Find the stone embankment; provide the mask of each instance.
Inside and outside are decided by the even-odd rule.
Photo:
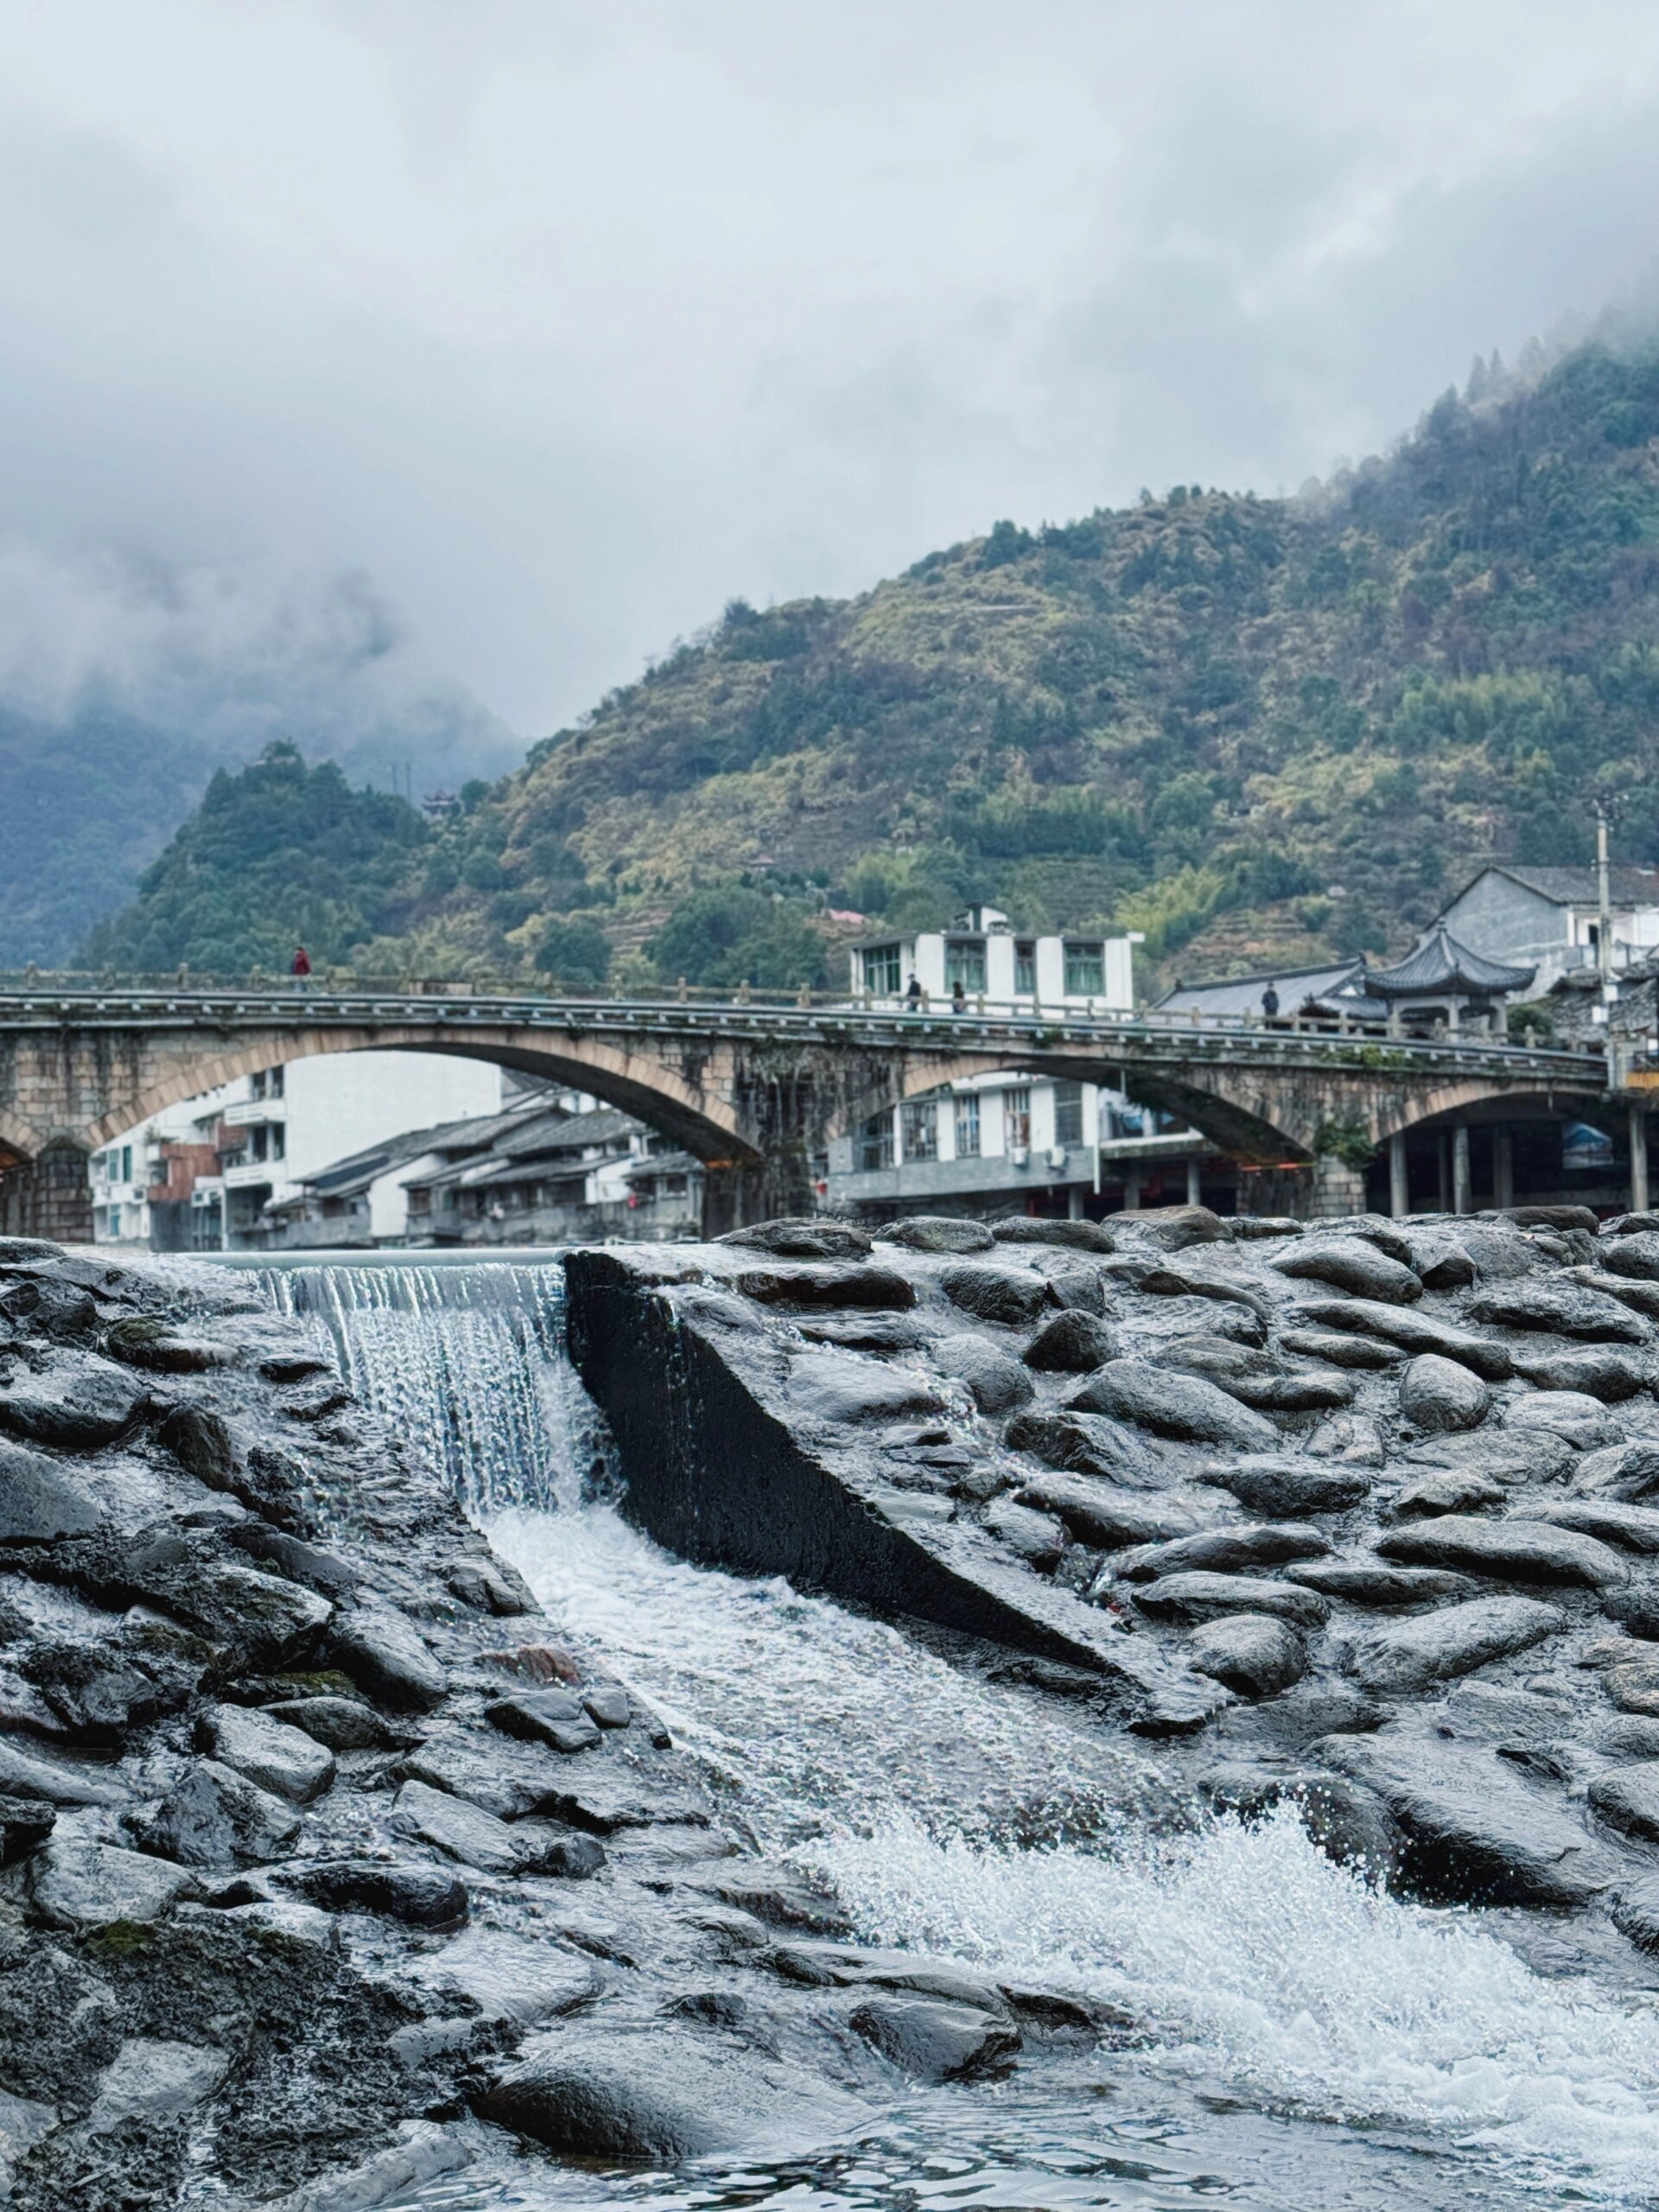
[[[705,1246],[582,1251],[569,1257],[573,1356],[616,1431],[632,1510],[658,1539],[692,1557],[798,1580],[877,1611],[1001,1648],[1000,1669],[1091,1704],[1103,1726],[1163,1739],[1160,1756],[1198,1802],[1251,1813],[1288,1799],[1329,1850],[1415,1896],[1475,1904],[1573,1908],[1586,1963],[1618,1956],[1639,1977],[1659,1926],[1659,1215],[1608,1223],[1570,1206],[1460,1220],[1226,1221],[1192,1206],[1090,1224],[912,1219],[874,1233],[823,1221],[770,1224]]]

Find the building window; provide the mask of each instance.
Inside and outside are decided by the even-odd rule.
[[[903,1147],[906,1160],[931,1160],[938,1159],[938,1108],[935,1100],[924,1099],[906,1102],[903,1108]]]
[[[1075,942],[1068,940],[1065,945],[1065,988],[1067,996],[1096,996],[1103,994],[1103,950],[1100,942]]]
[[[285,1158],[285,1123],[276,1122],[270,1125],[270,1139],[269,1156],[274,1160]]]
[[[958,984],[969,995],[984,993],[986,979],[985,946],[983,938],[948,940],[946,946],[946,988],[953,992]]]
[[[957,1097],[955,1102],[955,1123],[956,1153],[958,1159],[978,1158],[981,1154],[981,1132],[980,1102],[976,1094]]]
[[[279,1065],[268,1071],[268,1096],[273,1098],[282,1098],[285,1092],[284,1067]]]
[[[1083,1141],[1083,1087],[1080,1082],[1064,1080],[1055,1082],[1054,1092],[1055,1143],[1061,1147],[1080,1146]]]
[[[859,1137],[859,1167],[865,1172],[891,1168],[894,1162],[893,1116],[889,1110],[872,1117],[864,1124]]]
[[[1037,970],[1036,947],[1034,941],[1017,939],[1014,949],[1014,990],[1017,995],[1035,995],[1037,988]]]
[[[121,1236],[122,1211],[120,1205],[111,1205],[108,1210],[108,1232],[111,1237],[118,1238]]]
[[[903,988],[901,946],[896,943],[866,949],[862,957],[865,988],[873,995],[898,995]]]
[[[1028,1085],[1005,1090],[1003,1096],[1005,1143],[1007,1149],[1029,1148],[1031,1139],[1031,1096]]]
[[[130,1183],[132,1177],[132,1146],[127,1145],[122,1147],[121,1157],[121,1173],[120,1179],[124,1183]]]

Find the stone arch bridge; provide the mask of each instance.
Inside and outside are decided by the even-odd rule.
[[[1351,1162],[1362,1147],[1394,1144],[1396,1210],[1403,1211],[1404,1132],[1431,1123],[1466,1133],[1471,1122],[1573,1116],[1604,1121],[1612,1104],[1603,1058],[1455,1037],[1424,1044],[1284,1025],[1197,1024],[1173,1016],[887,1011],[852,1003],[575,1000],[443,984],[378,989],[0,988],[0,1228],[83,1241],[92,1234],[88,1153],[162,1109],[240,1075],[316,1053],[385,1049],[467,1056],[592,1092],[660,1129],[706,1163],[708,1231],[781,1212],[810,1211],[813,1166],[830,1141],[893,1103],[962,1077],[1007,1070],[1100,1083],[1181,1116],[1241,1163],[1303,1168],[1304,1211],[1335,1214],[1363,1202],[1363,1179]]]

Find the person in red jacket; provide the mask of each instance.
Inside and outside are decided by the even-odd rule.
[[[295,989],[304,990],[312,971],[309,956],[302,944],[296,948],[290,967]]]

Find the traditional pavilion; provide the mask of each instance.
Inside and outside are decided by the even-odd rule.
[[[1449,1032],[1468,1027],[1503,1030],[1505,1002],[1531,987],[1536,967],[1509,965],[1486,957],[1461,944],[1441,923],[1435,925],[1405,958],[1389,968],[1365,968],[1362,982],[1365,996],[1387,1005],[1391,1023],[1413,1031],[1429,1030],[1439,1022]]]

